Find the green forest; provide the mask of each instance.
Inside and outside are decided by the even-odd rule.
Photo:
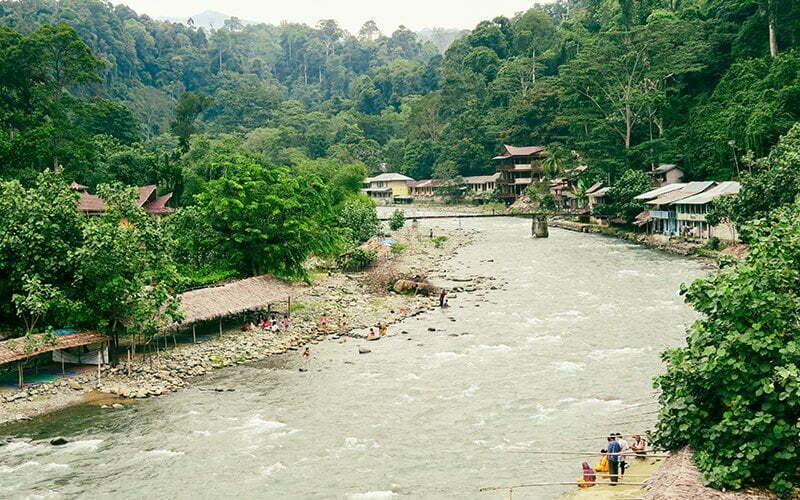
[[[176,203],[189,205],[205,183],[219,176],[214,152],[236,150],[274,164],[295,165],[306,159],[328,158],[340,162],[359,162],[374,170],[381,164],[417,179],[431,178],[437,169],[469,176],[491,172],[490,160],[502,143],[544,145],[564,164],[586,163],[597,169],[596,174],[613,183],[627,169],[645,170],[662,162],[682,164],[691,179],[724,180],[738,176],[748,156],[762,158],[799,117],[800,101],[797,43],[800,36],[800,6],[790,0],[567,0],[534,8],[510,18],[500,17],[482,22],[443,52],[402,26],[389,35],[380,32],[374,22],[366,22],[357,34],[346,33],[334,20],[321,20],[317,26],[248,24],[230,18],[222,28],[210,32],[140,16],[127,7],[94,0],[0,2],[3,101],[0,113],[0,177],[29,181],[45,167],[62,164],[66,176],[90,186],[116,181],[131,184],[153,183],[176,193]]]

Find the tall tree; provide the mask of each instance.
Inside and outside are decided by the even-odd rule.
[[[190,137],[198,131],[195,123],[200,114],[210,107],[214,100],[207,95],[190,92],[186,92],[182,94],[175,111],[174,119],[170,126],[172,131],[179,139],[179,144],[183,151],[188,151]]]

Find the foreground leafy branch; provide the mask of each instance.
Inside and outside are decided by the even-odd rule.
[[[711,487],[736,489],[749,486],[766,486],[781,494],[787,494],[800,478],[798,467],[800,460],[800,206],[781,209],[747,227],[751,240],[750,254],[740,262],[724,267],[720,273],[698,280],[683,290],[687,301],[705,316],[691,327],[686,347],[666,351],[662,356],[668,367],[667,373],[656,379],[655,386],[660,389],[661,417],[655,433],[655,445],[674,450],[689,445],[696,453],[696,462]]]

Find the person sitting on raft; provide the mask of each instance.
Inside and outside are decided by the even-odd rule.
[[[379,337],[377,335],[373,328],[370,328],[367,338],[367,340],[373,340]]]
[[[629,448],[634,452],[637,459],[646,459],[645,455],[647,443],[640,435],[634,435],[633,440]]]
[[[587,462],[582,462],[583,473],[582,477],[578,478],[577,483],[580,488],[588,488],[594,486],[596,479],[596,475],[595,470],[592,469]]]
[[[607,451],[606,449],[601,449],[600,452],[602,455],[600,459],[595,466],[594,469],[597,472],[607,472],[609,471]],[[608,479],[609,475],[604,475],[603,478]]]

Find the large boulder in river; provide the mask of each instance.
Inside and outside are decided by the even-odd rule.
[[[68,440],[64,438],[59,436],[52,439],[51,438],[50,444],[54,446],[60,446],[68,444]]]

